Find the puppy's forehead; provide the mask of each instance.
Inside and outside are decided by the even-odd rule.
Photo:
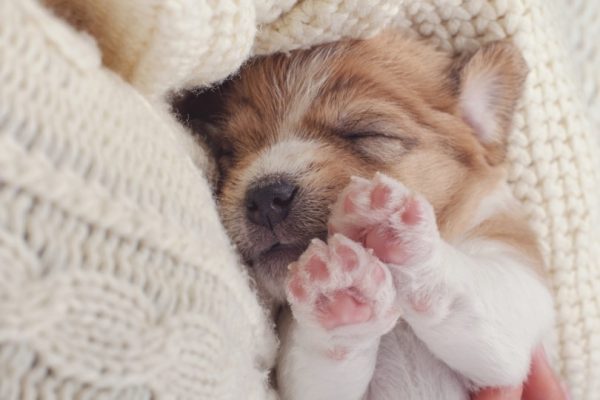
[[[231,95],[232,105],[230,112],[232,118],[230,126],[233,130],[244,129],[251,136],[250,141],[261,139],[270,143],[275,139],[285,139],[297,133],[300,123],[320,95],[323,87],[332,75],[332,64],[342,50],[336,47],[328,47],[319,50],[290,56],[283,55],[257,60],[246,68],[240,77],[240,84]]]
[[[290,55],[280,54],[254,60],[244,67],[229,97],[227,128],[229,137],[239,153],[255,153],[266,146],[290,138],[310,138],[316,140],[327,140],[348,126],[348,122],[357,120],[384,121],[393,119],[402,125],[402,120],[427,121],[430,107],[436,110],[450,110],[454,105],[454,100],[448,89],[444,73],[448,66],[448,60],[437,53],[418,54],[422,46],[407,44],[392,37],[374,42],[345,42],[309,50],[295,52]],[[424,56],[430,62],[425,66],[421,65]]]

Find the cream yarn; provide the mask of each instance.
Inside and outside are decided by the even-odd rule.
[[[262,399],[268,396],[266,378],[274,357],[275,339],[219,222],[208,184],[175,141],[176,125],[116,75],[101,67],[100,54],[88,37],[81,37],[32,0],[1,1],[0,6],[0,257],[0,399]]]
[[[218,223],[205,182],[194,170],[175,139],[182,133],[162,111],[161,101],[169,91],[219,81],[236,70],[249,55],[291,50],[345,37],[368,37],[390,26],[428,39],[447,51],[471,50],[488,41],[510,36],[522,49],[531,70],[510,143],[510,182],[540,236],[557,302],[556,347],[557,366],[569,384],[574,399],[596,400],[600,391],[600,146],[600,95],[599,2],[583,0],[213,0],[43,0],[98,42],[100,57],[86,34],[75,35],[31,0],[0,0],[0,399],[39,396],[45,398],[191,398],[195,399],[266,398],[265,370],[273,360],[274,340]],[[149,104],[123,81],[99,67],[100,60],[145,96]]]

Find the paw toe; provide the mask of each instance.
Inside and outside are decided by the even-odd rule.
[[[386,263],[401,264],[408,258],[408,254],[407,250],[401,241],[396,236],[396,234],[392,228],[384,226],[372,230],[365,236],[365,246],[373,250],[375,255],[382,261]]]
[[[305,265],[305,270],[307,271],[309,279],[312,281],[326,281],[329,277],[329,272],[326,264],[324,260],[317,255],[313,255],[307,262]]]
[[[370,204],[373,209],[381,209],[386,207],[390,199],[391,195],[391,189],[386,185],[380,183],[375,185],[375,186],[371,192],[370,197]]]
[[[288,297],[292,297],[292,300],[302,302],[307,300],[307,292],[305,287],[300,276],[298,275],[293,275],[289,281],[287,285]]]

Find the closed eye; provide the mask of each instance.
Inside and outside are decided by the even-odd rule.
[[[343,139],[353,140],[373,138],[397,139],[400,138],[388,135],[380,132],[368,131],[360,131],[358,132],[350,132],[342,134]]]
[[[417,138],[406,136],[399,136],[387,134],[381,132],[373,131],[356,131],[358,132],[343,133],[342,137],[352,142],[370,139],[377,139],[392,140],[399,141],[406,150],[410,150],[419,144],[419,140]]]

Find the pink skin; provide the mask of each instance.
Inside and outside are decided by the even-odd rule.
[[[330,233],[341,233],[372,250],[375,256],[388,265],[398,288],[404,288],[403,271],[411,272],[420,265],[426,265],[426,261],[432,256],[435,242],[439,236],[432,207],[424,198],[412,192],[395,180],[378,173],[372,180],[354,178],[350,184],[342,194],[338,203],[334,205],[329,228]],[[430,310],[431,300],[429,293],[403,293],[407,304],[416,312],[423,313]]]
[[[402,236],[419,236],[419,223],[424,222],[424,208],[431,208],[427,201],[410,192],[403,186],[390,178],[379,174],[370,181],[355,178],[342,195],[340,201],[344,207],[334,206],[332,220],[329,227],[330,233],[341,233],[353,240],[360,242],[367,248],[372,249],[377,257],[384,262],[397,265],[402,265],[408,262],[415,252],[414,240],[408,240]],[[415,228],[413,233],[409,232],[411,227]]]
[[[385,333],[383,327],[389,331],[399,315],[396,289],[387,263],[397,267],[426,258],[430,251],[429,240],[420,240],[425,235],[438,236],[431,207],[425,200],[410,192],[395,180],[378,174],[373,180],[355,178],[341,195],[333,210],[329,225],[330,237],[327,244],[315,239],[296,264],[292,264],[287,290],[290,303],[296,319],[312,321],[327,331],[350,326],[362,326],[366,332],[371,324],[378,335]],[[417,296],[412,303],[415,310],[427,310],[428,300]]]
[[[389,313],[394,297],[394,290],[390,275],[385,265],[359,244],[341,235],[334,235],[327,244],[315,239],[298,261],[291,265],[287,289],[289,299],[297,319],[307,319],[330,331],[343,326],[358,325],[374,319],[390,319]]]
[[[328,331],[343,325],[358,324],[367,321],[372,317],[373,313],[371,306],[362,299],[360,293],[356,293],[350,289],[341,290],[333,293],[332,295],[319,297],[317,304],[317,309],[319,314],[318,318],[321,323]]]

